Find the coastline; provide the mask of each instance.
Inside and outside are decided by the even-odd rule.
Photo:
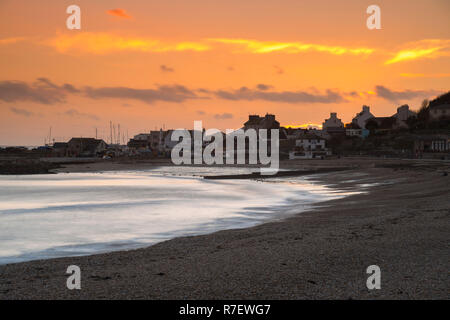
[[[252,228],[219,231],[212,234],[172,239],[143,249],[115,252],[90,256],[36,261],[0,266],[0,299],[261,299],[351,299],[384,298],[405,299],[448,298],[448,253],[450,201],[448,197],[450,189],[449,177],[442,174],[450,169],[448,162],[435,163],[381,159],[382,165],[373,160],[355,160],[356,166],[349,158],[328,162],[295,162],[291,169],[326,165],[335,166],[340,163],[353,166],[353,170],[318,174],[308,178],[342,190],[359,190],[363,187],[366,192],[335,200],[319,203],[314,209],[280,221],[266,223]],[[77,264],[82,270],[82,290],[68,291],[65,286],[67,265]],[[382,290],[368,291],[366,287],[366,267],[373,264],[379,265],[382,271]]]

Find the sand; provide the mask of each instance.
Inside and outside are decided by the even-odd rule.
[[[36,261],[0,266],[0,300],[7,299],[449,299],[450,192],[449,162],[380,160],[372,159],[341,159],[330,161],[295,162],[289,165],[293,168],[347,166],[350,170],[316,175],[309,178],[337,189],[362,192],[341,199],[320,203],[310,210],[281,221],[269,222],[249,229],[227,230],[203,236],[177,238],[143,249],[88,256]],[[69,291],[66,287],[66,268],[74,264],[82,269],[82,289]],[[368,290],[366,268],[375,264],[381,268],[381,290]]]

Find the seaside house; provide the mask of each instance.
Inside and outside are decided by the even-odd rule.
[[[295,146],[289,154],[289,159],[306,159],[323,158],[327,156],[331,155],[331,151],[326,148],[326,140],[314,134],[307,133],[301,135],[296,141]]]
[[[128,147],[135,151],[139,153],[151,152],[154,156],[159,155],[167,155],[168,151],[170,153],[171,149],[179,142],[175,141],[171,141],[171,137],[173,130],[154,130],[149,133],[142,133],[135,136],[127,143]]]
[[[257,129],[255,130],[264,129],[280,129],[280,123],[275,119],[275,115],[270,114],[266,114],[263,118],[258,115],[249,115],[249,117],[248,121],[244,123],[244,127],[243,128],[244,130],[251,129]]]
[[[366,121],[366,127],[372,130],[373,128],[376,132],[389,131],[395,129],[408,128],[407,120],[412,117],[416,117],[417,115],[416,113],[410,110],[408,105],[403,105],[397,108],[397,112],[391,116],[385,117],[373,117]]]
[[[271,129],[278,129],[279,131],[280,153],[288,147],[289,142],[287,136],[287,130],[284,128],[280,128],[280,123],[276,120],[275,115],[267,113],[264,117],[257,115],[249,115],[249,119],[244,124],[242,130],[254,129],[257,133],[261,129],[267,129],[267,140],[263,141],[260,141],[259,135],[257,136],[259,145],[265,142],[270,153],[271,144],[269,142],[271,138]],[[247,155],[249,146],[246,142],[245,151]]]
[[[411,117],[416,117],[417,115],[416,113],[410,110],[408,105],[406,104],[397,108],[397,112],[393,115],[392,116],[393,119],[395,119],[394,127],[397,128],[408,128],[407,120]]]
[[[368,137],[369,135],[369,130],[365,129],[362,129],[355,123],[352,122],[345,125],[345,130],[346,136],[351,137],[358,137],[363,139]]]
[[[322,138],[327,139],[338,136],[345,136],[345,132],[344,125],[341,119],[337,118],[337,113],[330,113],[330,118],[325,120],[322,125],[322,128],[321,133],[315,133]]]
[[[93,157],[98,156],[105,152],[108,146],[104,141],[100,139],[90,138],[72,138],[68,143],[67,152],[69,156],[76,157],[80,156],[89,157]]]
[[[337,118],[337,113],[333,113],[330,113],[330,118],[325,120],[322,125],[322,130],[326,131],[330,128],[344,128],[344,125],[341,119]]]
[[[131,139],[130,140],[127,144],[127,145],[130,149],[134,151],[141,150],[151,150],[150,145],[150,141],[146,139],[138,138],[135,137]]]
[[[352,119],[352,123],[353,123],[359,126],[359,128],[364,129],[366,128],[366,124],[370,119],[374,118],[374,116],[370,111],[370,107],[365,105],[362,107],[362,111],[356,114],[356,116]]]

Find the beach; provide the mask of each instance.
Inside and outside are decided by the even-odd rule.
[[[448,283],[450,222],[450,176],[449,162],[436,161],[345,158],[320,161],[297,161],[281,164],[288,169],[346,168],[346,170],[309,175],[308,179],[341,191],[346,189],[353,194],[346,197],[316,204],[312,209],[282,220],[266,223],[250,228],[220,231],[205,235],[175,238],[146,248],[87,256],[34,261],[0,266],[0,299],[284,299],[449,299]],[[118,164],[108,167],[97,164],[67,166],[56,170],[60,172],[79,172],[136,168],[135,164]],[[67,290],[67,267],[75,264],[81,268],[82,290]],[[378,265],[381,270],[381,290],[368,290],[366,268],[371,265]]]

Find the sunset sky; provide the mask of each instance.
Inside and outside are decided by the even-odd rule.
[[[335,0],[226,0],[177,0],[94,0],[0,0],[0,145],[42,145],[51,127],[55,141],[64,141],[73,136],[95,136],[96,127],[99,136],[109,142],[109,122],[120,123],[123,133],[128,129],[129,136],[158,128],[192,128],[194,120],[202,120],[205,128],[239,128],[250,114],[274,113],[282,125],[319,124],[334,111],[346,123],[366,104],[376,116],[391,116],[400,104],[409,104],[412,109],[418,109],[422,100],[450,90],[450,0],[393,0],[389,1]],[[66,8],[73,3],[81,7],[81,30],[67,30],[66,25]],[[381,30],[368,30],[366,7],[376,3],[381,9]]]

